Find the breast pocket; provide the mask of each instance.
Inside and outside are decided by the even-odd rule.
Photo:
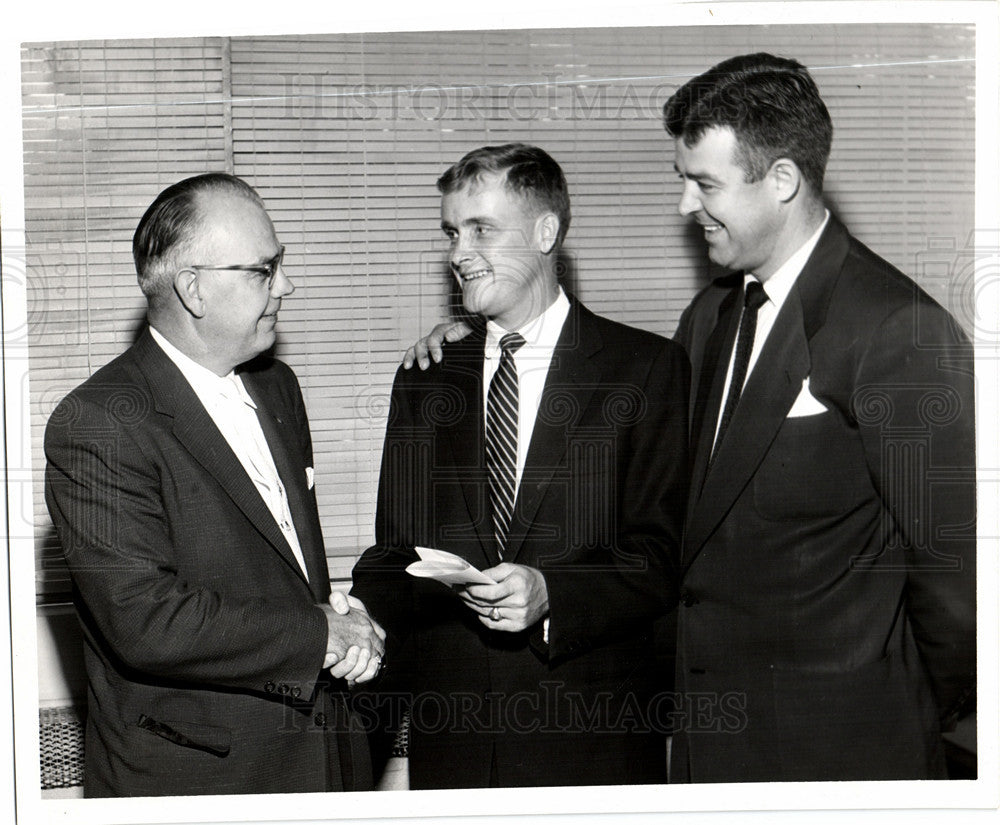
[[[872,494],[871,486],[859,434],[833,410],[819,414],[785,419],[758,470],[753,481],[754,506],[761,518],[778,521],[798,520],[837,515],[846,512]]]

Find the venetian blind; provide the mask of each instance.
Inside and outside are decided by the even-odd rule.
[[[347,577],[353,558],[370,542],[386,402],[402,349],[446,314],[452,297],[434,182],[445,168],[475,146],[518,140],[540,144],[562,164],[569,181],[574,219],[566,243],[564,283],[595,311],[669,336],[685,306],[709,274],[702,242],[675,210],[680,187],[672,171],[673,148],[660,123],[661,105],[677,86],[722,58],[760,49],[796,57],[811,68],[835,121],[835,142],[826,182],[831,205],[860,239],[921,282],[968,324],[953,272],[973,225],[973,30],[964,26],[894,25],[639,29],[587,29],[337,35],[232,39],[227,53],[218,41],[197,41],[219,51],[220,81],[231,78],[231,113],[221,103],[195,107],[203,119],[218,111],[220,135],[204,121],[198,137],[174,131],[162,105],[149,133],[113,131],[114,149],[102,142],[112,130],[103,120],[62,129],[82,168],[51,180],[44,159],[26,172],[28,184],[80,203],[79,214],[29,211],[29,231],[44,222],[53,242],[77,255],[81,241],[126,249],[135,220],[160,186],[185,173],[164,166],[155,187],[132,162],[158,140],[205,168],[220,168],[224,161],[261,191],[287,251],[287,270],[297,288],[281,309],[279,355],[295,368],[303,385],[315,439],[317,492],[333,577]],[[124,224],[105,223],[69,244],[60,224],[104,213],[87,168],[99,146],[120,161],[109,172],[113,192],[134,192],[137,203]],[[80,326],[81,311],[68,319],[68,335],[104,334],[108,343],[88,365],[125,348],[139,304],[129,263],[112,259],[121,278],[117,301],[134,307],[106,327]],[[86,269],[89,279],[76,293],[81,308],[96,306],[107,264],[90,256],[75,269]],[[83,378],[77,370],[54,363],[41,392],[56,397]],[[229,158],[204,156],[209,131]],[[107,95],[107,79],[94,74],[90,94]],[[168,41],[186,56],[199,46]],[[166,66],[159,86],[161,96],[173,77]],[[65,281],[46,273],[50,293]],[[231,115],[231,146],[226,146],[225,119]],[[39,429],[51,403],[37,412]],[[203,68],[216,63],[205,50]]]
[[[42,439],[48,415],[66,393],[130,345],[144,318],[145,301],[138,289],[131,253],[131,236],[139,219],[158,191],[182,177],[226,166],[225,75],[225,40],[200,38],[188,40],[101,41],[24,46],[22,60],[26,244],[28,287],[31,420],[38,584],[40,594],[64,593],[69,585],[55,533],[44,505]]]

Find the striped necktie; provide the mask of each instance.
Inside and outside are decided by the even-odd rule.
[[[497,551],[500,558],[504,557],[515,497],[517,463],[518,417],[518,376],[513,356],[526,342],[519,333],[508,333],[500,339],[501,354],[497,370],[490,383],[487,400],[486,425],[486,463],[490,486],[490,494]]]

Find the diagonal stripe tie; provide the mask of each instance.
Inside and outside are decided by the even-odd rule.
[[[501,354],[498,367],[491,381],[487,398],[486,425],[486,463],[490,487],[490,496],[496,546],[500,560],[504,557],[515,497],[517,461],[518,403],[518,376],[513,356],[526,342],[519,333],[508,333],[500,339]]]

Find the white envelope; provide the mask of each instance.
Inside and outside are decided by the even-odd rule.
[[[446,584],[466,585],[471,584],[495,584],[496,582],[474,567],[465,559],[449,552],[419,546],[414,548],[422,560],[409,564],[406,571],[415,577],[431,578]]]
[[[800,392],[787,415],[788,418],[796,418],[817,415],[826,412],[828,408],[821,402],[812,395],[809,385],[809,376],[803,382]]]

